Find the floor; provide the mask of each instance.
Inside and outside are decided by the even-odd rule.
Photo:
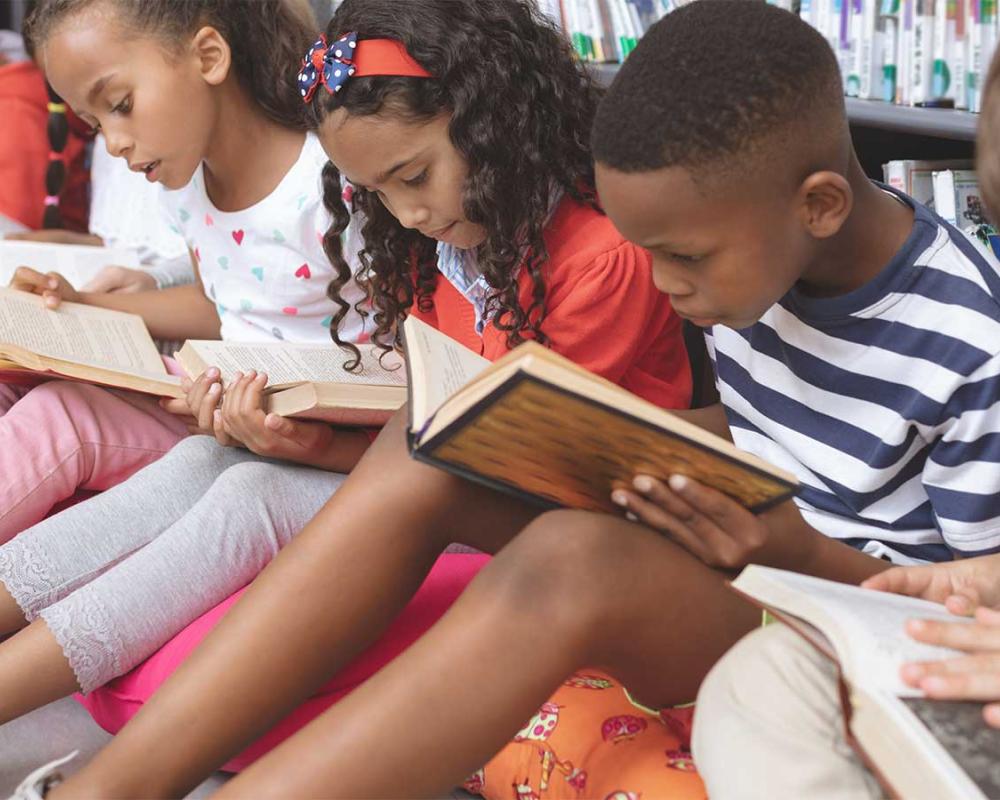
[[[61,770],[70,775],[88,761],[110,738],[90,717],[82,707],[70,698],[51,704],[16,721],[0,726],[0,797],[7,797],[27,774],[39,766],[78,749],[81,755]],[[225,775],[219,773],[194,790],[189,798],[206,798],[225,782]]]
[[[54,703],[13,722],[0,726],[0,798],[7,798],[25,776],[40,765],[63,756],[75,749],[80,750],[80,755],[63,769],[64,774],[71,774],[88,761],[110,738],[90,717],[82,707],[70,698]],[[217,773],[191,793],[188,798],[206,798],[226,781],[224,773]],[[456,789],[445,800],[474,800],[473,796]]]

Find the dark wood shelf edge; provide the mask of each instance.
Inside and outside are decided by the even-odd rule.
[[[852,125],[907,134],[970,142],[975,140],[978,121],[978,114],[950,109],[925,108],[895,105],[873,100],[864,100],[848,97],[845,101],[849,119]],[[593,63],[588,65],[599,82],[605,86],[610,84],[621,65],[614,63]]]

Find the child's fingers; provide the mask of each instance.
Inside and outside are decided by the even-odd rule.
[[[616,489],[612,495],[612,501],[637,517],[639,522],[667,535],[701,560],[708,562],[712,558],[703,540],[683,521],[666,510],[664,506],[653,502],[635,493],[622,489]]]
[[[22,291],[38,292],[58,287],[58,282],[54,286],[50,284],[50,279],[45,275],[38,271],[26,266],[21,266],[16,269],[9,285],[10,288]]]
[[[886,592],[916,597],[924,597],[931,584],[933,575],[930,567],[917,566],[919,567],[894,567],[879,573],[865,580],[861,585],[865,588]],[[939,601],[944,599],[939,597]]]
[[[198,409],[202,403],[210,387],[218,382],[219,376],[219,370],[212,366],[192,383],[187,398],[188,403],[193,413],[197,413]]]
[[[692,522],[697,514],[696,509],[672,491],[662,482],[647,475],[639,475],[634,478],[633,483],[634,490],[645,499],[665,509],[673,516],[683,522]]]
[[[1000,627],[973,622],[947,622],[916,619],[906,622],[906,632],[914,639],[928,644],[971,652],[989,651],[993,650],[1000,651]]]
[[[1000,703],[990,703],[985,706],[983,710],[983,716],[988,725],[994,728],[1000,728]]]
[[[690,506],[697,510],[701,516],[708,518],[724,531],[733,530],[732,521],[736,509],[745,513],[745,510],[729,497],[718,491],[681,475],[674,475],[669,478],[668,484],[671,490]]]
[[[263,391],[267,384],[268,379],[266,374],[261,373],[256,375],[247,384],[240,402],[240,408],[247,416],[263,409]]]
[[[194,422],[190,407],[185,399],[181,398],[161,398],[159,403],[161,408],[174,415],[191,417]]]
[[[987,672],[973,671],[965,673],[956,673],[927,677],[920,682],[919,687],[928,697],[939,699],[994,701],[1000,699],[1000,671],[994,670]]]
[[[957,616],[971,616],[976,613],[979,606],[979,597],[977,592],[969,586],[961,590],[961,593],[952,594],[945,598],[944,603],[949,612]],[[1000,624],[1000,616],[999,614],[993,624]]]
[[[213,433],[219,445],[225,447],[231,445],[231,439],[227,432],[225,423],[221,409],[216,408],[213,413]]]
[[[270,431],[284,438],[296,440],[301,436],[301,427],[289,419],[273,413],[268,413],[264,419],[264,426]]]
[[[220,383],[212,383],[205,394],[204,398],[198,408],[198,418],[199,426],[205,431],[209,431],[213,429],[214,412],[218,406],[222,393]]]

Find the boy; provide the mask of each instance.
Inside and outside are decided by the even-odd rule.
[[[711,672],[699,693],[694,745],[699,767],[711,793],[719,797],[806,796],[813,798],[862,798],[882,796],[877,782],[846,743],[834,665],[784,626],[772,626],[743,639]],[[897,567],[865,581],[867,587],[945,603],[954,614],[975,614],[975,624],[945,624],[913,620],[906,631],[917,640],[965,651],[971,654],[940,662],[905,665],[902,677],[932,698],[987,701],[983,714],[987,724],[1000,728],[1000,613],[992,609],[1000,607],[1000,555],[926,566]],[[984,103],[979,132],[977,165],[984,198],[994,220],[1000,207],[1000,60],[994,60],[984,87]],[[995,481],[986,481],[981,491],[995,489]]]

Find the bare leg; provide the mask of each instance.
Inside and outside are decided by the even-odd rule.
[[[334,497],[300,535],[274,559],[216,629],[104,751],[84,770],[54,791],[53,797],[170,796],[184,793],[273,724],[379,636],[416,591],[440,552],[455,540],[495,553],[537,514],[536,510],[412,460],[405,447],[405,417],[397,415]]]
[[[595,665],[613,673],[645,704],[660,707],[693,700],[703,676],[728,647],[760,621],[759,613],[725,588],[723,577],[649,530],[611,517],[577,512],[555,512],[533,522],[481,572],[458,601],[420,641],[326,713],[224,787],[219,797],[324,797],[335,798],[435,797],[463,780],[502,747],[574,669]]]
[[[78,691],[79,687],[75,676],[60,646],[51,633],[43,620],[37,620],[25,629],[0,644],[0,725],[35,709]]]
[[[24,613],[12,596],[2,584],[0,584],[0,637],[15,632],[25,627],[27,623]]]

